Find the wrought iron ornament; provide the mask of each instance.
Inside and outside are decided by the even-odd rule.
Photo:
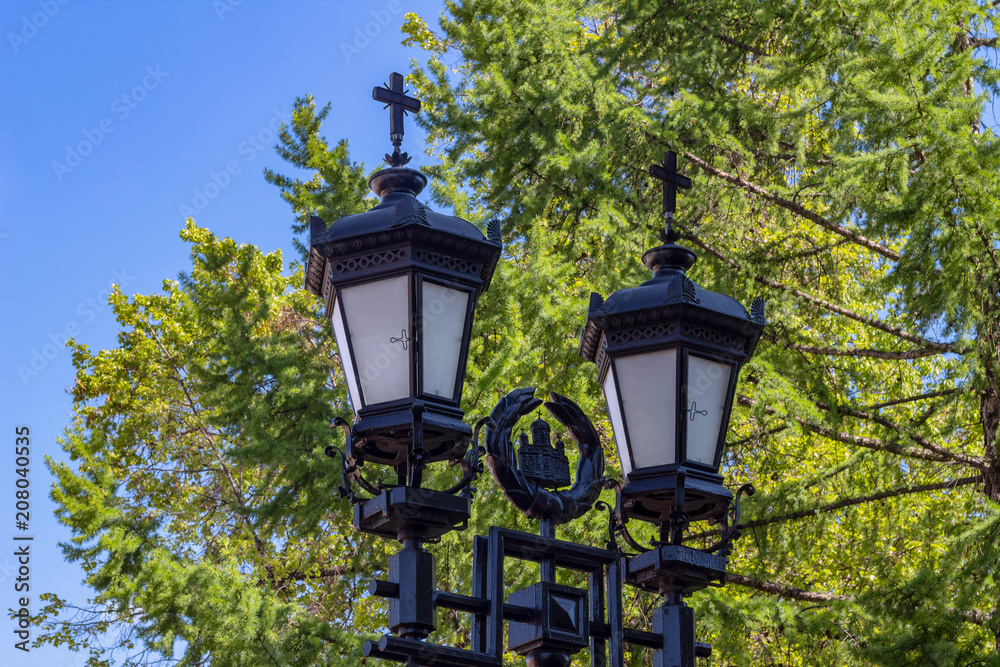
[[[531,424],[531,442],[522,430],[518,449],[519,467],[527,479],[549,489],[555,489],[569,485],[571,480],[568,459],[565,454],[565,446],[560,438],[554,445],[551,441],[551,426],[540,417]]]
[[[556,487],[545,482],[544,475],[533,469],[525,470],[518,465],[511,434],[519,419],[542,405],[543,401],[534,397],[535,387],[515,389],[501,400],[490,415],[490,426],[486,435],[487,461],[495,480],[508,499],[527,517],[551,521],[555,524],[565,523],[581,516],[591,508],[608,481],[604,476],[604,456],[599,437],[589,419],[574,401],[550,391],[550,401],[543,403],[549,412],[567,429],[568,436],[577,443],[580,457],[573,486],[568,489],[548,490],[545,486]]]

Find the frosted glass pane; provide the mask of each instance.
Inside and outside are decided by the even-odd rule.
[[[414,342],[408,320],[409,308],[409,277],[404,275],[346,288],[339,291],[350,336],[354,360],[360,377],[364,406],[410,397],[410,356]]]
[[[341,361],[346,377],[352,409],[356,414],[361,404],[361,399],[347,337],[344,326],[339,296],[335,300],[331,319]]]
[[[425,281],[422,288],[422,343],[423,392],[450,399],[456,398],[456,383],[462,348],[464,330],[470,293]]]
[[[675,463],[677,371],[677,349],[669,349],[615,359],[616,379],[622,399],[624,417],[635,468],[641,468]]]
[[[719,438],[726,406],[725,401],[733,366],[689,354],[688,358],[686,422],[687,434],[687,459],[714,465],[716,448]]]
[[[617,389],[614,377],[614,370],[613,366],[608,371],[603,387],[614,436],[620,459],[623,477],[627,477],[632,468],[627,443],[625,438],[621,412],[618,400]]]

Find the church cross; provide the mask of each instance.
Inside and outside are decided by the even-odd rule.
[[[407,111],[415,113],[419,111],[421,104],[420,100],[407,95],[403,87],[404,83],[404,76],[393,71],[389,78],[389,84],[384,87],[377,86],[373,88],[372,95],[374,100],[384,103],[390,110],[390,138],[394,147],[393,156],[386,156],[386,162],[395,167],[405,164],[411,159],[404,153],[400,154],[399,150],[404,132],[403,126],[404,116]]]
[[[676,209],[676,194],[677,188],[690,189],[692,184],[690,178],[677,173],[677,154],[673,151],[666,151],[662,165],[652,165],[648,168],[650,174],[663,182],[663,217],[668,220],[673,220],[673,214]]]

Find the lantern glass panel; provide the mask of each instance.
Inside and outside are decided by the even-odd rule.
[[[718,447],[724,434],[719,431],[724,427],[723,420],[726,410],[726,399],[734,366],[695,355],[689,354],[687,358],[687,380],[686,433],[687,459],[714,466]]]
[[[342,303],[353,360],[361,384],[362,401],[365,406],[409,397],[411,384],[412,331],[409,322],[409,276],[403,275],[340,289],[338,296]]]
[[[636,469],[676,463],[677,395],[677,349],[666,349],[618,358],[614,362],[615,380],[620,398],[632,468]]]
[[[356,414],[361,405],[361,396],[358,385],[348,339],[345,328],[339,295],[334,301],[333,312],[331,319],[340,358],[347,382],[351,404]]]
[[[421,331],[423,392],[449,399],[457,399],[458,377],[463,347],[463,339],[470,300],[470,293],[423,280],[422,287],[422,327]]]
[[[632,468],[631,459],[626,438],[615,378],[614,367],[608,370],[603,387],[609,414],[622,468],[623,477],[627,477]]]

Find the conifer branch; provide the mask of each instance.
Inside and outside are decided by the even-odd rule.
[[[762,57],[768,57],[768,53],[759,49],[718,32],[710,32],[706,26],[696,21],[690,13],[683,16],[687,20],[704,34],[709,34],[723,43],[736,47],[742,51]]]
[[[826,229],[875,252],[893,261],[898,261],[902,258],[900,254],[868,238],[861,234],[847,229],[822,216],[780,196],[772,194],[763,188],[746,180],[742,177],[718,169],[689,152],[685,150],[684,154],[687,159],[705,171],[766,199],[799,216],[809,220]]]
[[[868,410],[874,410],[906,403],[913,402],[935,398],[951,395],[963,391],[958,388],[925,393],[893,400],[868,406],[861,409]]]
[[[255,530],[247,514],[245,500],[228,467],[222,459],[221,449],[216,443],[210,430],[206,426],[199,429],[212,446],[216,460],[235,497],[235,501],[243,512],[241,512],[241,518],[253,540],[258,553],[262,556],[266,555],[266,550],[262,541]],[[168,363],[174,371],[176,380],[188,403],[189,408],[193,416],[197,418],[200,414],[197,403],[191,394],[184,375],[173,356],[166,347],[147,315],[145,323],[149,336],[153,339]]]
[[[298,571],[292,571],[287,573],[281,577],[275,577],[274,572],[274,566],[265,564],[264,568],[268,574],[267,578],[258,579],[257,584],[261,586],[269,582],[280,588],[286,584],[295,581],[305,581],[315,579],[331,578],[340,577],[346,574],[354,572],[353,568],[345,566],[340,566],[329,568],[321,568],[315,572],[309,573]]]
[[[799,351],[809,354],[828,356],[864,357],[895,361],[919,359],[941,354],[941,350],[925,347],[900,352],[896,352],[867,348],[847,348],[843,349],[830,347],[821,347],[797,344],[781,340],[775,335],[765,332],[764,338],[772,342],[777,343],[788,349]]]
[[[989,47],[992,48],[997,46],[997,38],[995,37],[990,38],[970,37],[966,45],[971,48]],[[994,6],[996,6],[998,2],[994,2]]]
[[[978,457],[970,456],[939,447],[932,449],[923,449],[916,447],[909,447],[884,440],[846,433],[798,419],[796,419],[805,429],[823,437],[850,445],[855,445],[876,451],[880,451],[925,461],[968,465],[979,470],[984,470],[987,463]]]
[[[726,582],[740,585],[770,594],[806,602],[826,603],[835,602],[851,602],[855,600],[854,596],[826,593],[819,593],[802,589],[779,583],[760,580],[732,573],[726,573]]]
[[[922,436],[886,417],[872,412],[843,406],[832,406],[822,401],[817,401],[815,405],[825,411],[873,422],[886,428],[893,432],[904,433],[915,442],[932,451],[947,452],[948,450],[935,445]]]
[[[882,451],[912,458],[936,462],[967,465],[985,472],[987,465],[983,459],[951,451],[939,446],[932,448],[922,448],[906,446],[880,439],[854,435],[796,419],[805,429],[832,440],[847,444],[851,444],[878,451]]]
[[[818,514],[885,499],[895,497],[932,491],[950,489],[982,482],[983,475],[974,475],[951,481],[913,486],[907,486],[858,497],[843,499],[820,507],[807,509],[768,518],[741,523],[739,528],[752,528],[814,516]]]
[[[954,343],[941,343],[927,340],[921,337],[873,318],[865,316],[789,286],[781,282],[759,274],[753,273],[743,265],[732,258],[725,255],[693,234],[683,234],[681,238],[688,240],[697,245],[706,252],[741,272],[752,276],[756,282],[787,292],[827,310],[844,316],[909,342],[922,346],[935,349],[942,353],[965,353]]]
[[[726,582],[743,586],[769,594],[805,602],[819,603],[844,602],[854,602],[856,598],[850,595],[814,592],[780,583],[756,579],[732,573],[727,573]],[[975,609],[947,609],[952,613],[957,613],[967,621],[976,625],[986,626],[992,623],[993,614]]]
[[[921,448],[901,445],[897,443],[875,438],[860,436],[842,432],[809,421],[799,417],[792,418],[807,430],[832,440],[859,446],[876,451],[883,451],[906,457],[943,463],[968,465],[984,473],[988,472],[988,463],[985,459],[956,452],[924,440],[925,446]],[[742,406],[753,407],[758,402],[745,396],[741,396],[737,399]],[[765,407],[765,412],[772,414],[777,413],[773,408]]]

